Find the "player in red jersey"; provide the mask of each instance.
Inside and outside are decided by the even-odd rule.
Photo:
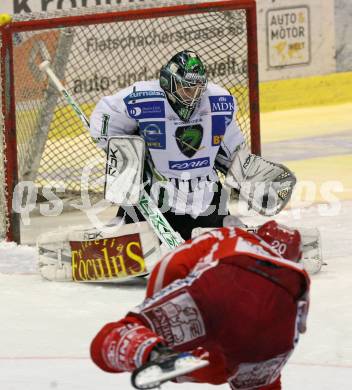
[[[308,310],[309,276],[297,262],[301,255],[301,240],[299,232],[280,226],[274,220],[263,225],[255,235],[235,227],[220,228],[204,234],[184,244],[165,256],[152,271],[147,288],[146,298],[142,304],[130,312],[122,320],[105,325],[96,336],[91,345],[91,355],[94,362],[102,369],[109,372],[132,371],[171,349],[176,352],[191,351],[196,355],[204,355],[210,361],[208,366],[192,372],[174,380],[217,384],[228,383],[232,389],[281,390],[280,373],[298,341],[298,335],[306,330],[306,318]]]

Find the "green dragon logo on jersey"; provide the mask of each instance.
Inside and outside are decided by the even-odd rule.
[[[197,152],[197,151],[201,150],[200,146],[203,138],[203,127],[199,124],[195,125],[177,127],[175,134],[176,141],[180,151],[187,157],[192,158]]]

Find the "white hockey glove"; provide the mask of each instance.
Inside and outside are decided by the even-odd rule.
[[[272,216],[280,212],[286,205],[291,197],[293,189],[296,183],[296,177],[288,168],[281,164],[271,162],[248,152],[242,146],[236,153],[225,179],[225,185],[239,190],[239,198],[247,202],[248,206],[260,214],[266,216]]]

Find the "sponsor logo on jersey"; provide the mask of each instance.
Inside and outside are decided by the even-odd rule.
[[[224,135],[213,135],[212,138],[212,146],[219,146],[223,140]]]
[[[164,102],[160,101],[154,101],[152,102],[142,102],[134,104],[127,104],[128,115],[129,114],[131,118],[139,120],[139,119],[150,118],[165,118],[165,107]]]
[[[196,119],[190,120],[187,121],[188,125],[195,124],[199,124],[203,122],[203,118],[201,117],[197,117]],[[185,122],[184,121],[177,120],[173,121],[173,123],[175,126],[184,126]]]
[[[161,300],[151,308],[146,309],[141,312],[142,316],[148,321],[154,331],[165,339],[169,345],[178,346],[196,340],[206,335],[205,325],[200,311],[196,303],[188,291],[181,290],[173,297],[166,297],[165,301]]]
[[[204,157],[206,158],[201,158],[189,160],[179,161],[169,161],[169,169],[174,170],[187,170],[199,168],[207,167],[210,165],[210,161],[209,157]]]
[[[123,99],[126,105],[129,104],[133,103],[133,101],[142,99],[155,98],[165,98],[165,93],[161,91],[135,91],[137,92],[133,92]]]
[[[149,149],[165,149],[166,145],[165,122],[140,122],[140,132],[144,139],[146,144]]]
[[[177,127],[175,134],[176,142],[181,153],[190,158],[194,156],[200,149],[200,145],[202,141],[203,137],[203,127],[199,124],[194,124],[196,125],[183,126]]]
[[[103,114],[102,117],[102,122],[101,135],[102,137],[106,137],[108,133],[108,127],[111,116],[108,114]]]
[[[139,106],[130,108],[129,112],[131,116],[136,117],[140,116],[142,112],[142,111],[141,107],[137,107]]]
[[[232,115],[213,115],[212,118],[212,146],[219,146],[221,143],[223,139],[226,129],[231,122],[232,120]]]
[[[260,387],[265,387],[273,383],[278,377],[284,365],[285,365],[293,351],[294,350],[289,350],[289,351],[279,355],[269,360],[252,363],[242,363],[237,367],[234,375],[229,377],[228,381],[232,390],[242,390]]]
[[[211,112],[233,112],[234,110],[234,101],[232,96],[228,95],[224,96],[210,96],[209,99],[211,108]]]

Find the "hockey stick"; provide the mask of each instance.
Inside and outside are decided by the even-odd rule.
[[[72,97],[64,87],[60,80],[57,77],[53,71],[50,66],[50,62],[48,61],[44,61],[39,65],[39,69],[44,72],[46,72],[48,76],[54,85],[57,89],[64,97],[68,103],[73,109],[81,120],[87,130],[89,130],[90,124],[88,119],[78,105],[74,100]]]
[[[137,206],[144,217],[150,224],[161,241],[171,249],[173,249],[182,244],[184,241],[177,231],[176,233],[147,193],[144,190]],[[63,96],[67,102],[73,109],[88,131],[90,125],[89,120],[79,106],[68,92],[52,70],[49,61],[44,61],[39,65],[39,69],[47,74],[49,78],[57,89]]]

